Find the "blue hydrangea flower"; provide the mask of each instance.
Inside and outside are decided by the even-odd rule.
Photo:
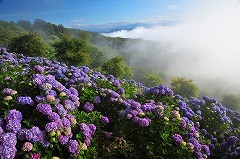
[[[30,98],[32,97],[25,97],[21,96],[17,98],[17,102],[22,105],[33,105],[34,103],[32,99]]]

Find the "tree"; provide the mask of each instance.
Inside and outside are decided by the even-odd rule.
[[[90,44],[88,45],[89,49],[91,58],[90,67],[95,69],[96,68],[102,67],[103,64],[107,62],[107,58],[106,53],[102,52],[101,50],[96,47],[90,45]]]
[[[65,35],[64,35],[60,41],[55,43],[53,46],[55,49],[57,53],[57,59],[68,64],[69,65],[79,66],[84,65],[89,66],[91,58],[87,47],[87,43],[85,41],[77,39],[78,38],[70,38],[69,36]]]
[[[143,78],[143,81],[141,82],[145,85],[143,86],[152,87],[163,84],[163,82],[160,76],[156,74],[152,73],[150,73],[146,74]]]
[[[106,61],[106,55],[98,49],[98,48],[91,45],[87,42],[84,40],[79,39],[74,37],[75,38],[71,38],[71,37],[67,35],[63,35],[60,41],[57,42],[53,44],[58,56],[57,55],[58,60],[62,61],[70,65],[79,66],[85,65],[86,66],[93,68],[101,67]]]
[[[188,79],[184,77],[177,77],[172,79],[170,84],[171,88],[174,92],[176,94],[178,94],[184,97],[197,97],[199,93],[199,89],[197,85],[196,85],[192,79]]]
[[[108,61],[103,65],[102,70],[108,74],[110,74],[114,76],[116,78],[120,79],[124,78],[128,78],[132,77],[132,71],[130,67],[131,66],[126,65],[124,62],[124,58],[120,56],[116,55],[118,56],[115,56]]]
[[[47,45],[43,42],[43,40],[40,35],[39,35],[35,33],[30,33],[23,35],[12,39],[12,40],[9,45],[9,50],[12,52],[23,53],[24,55],[31,56],[38,56],[50,58],[54,56],[53,50]]]
[[[221,103],[228,108],[232,110],[239,111],[240,111],[240,96],[238,96],[234,94],[225,94],[222,99]]]
[[[162,72],[158,72],[148,69],[147,69],[143,67],[138,67],[134,69],[134,80],[137,81],[142,82],[144,86],[151,87],[152,87],[163,84],[163,83],[165,76]]]

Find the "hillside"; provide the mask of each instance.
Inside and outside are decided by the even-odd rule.
[[[104,75],[85,66],[76,67],[45,58],[25,56],[21,54],[4,52],[0,56],[1,67],[0,72],[0,97],[1,101],[0,114],[0,156],[5,159],[22,158],[54,159],[87,158],[135,159],[140,158],[146,159],[155,158],[189,158],[193,159],[212,158],[240,158],[240,153],[240,113],[227,108],[215,99],[207,96],[199,99],[192,97],[186,98],[174,93],[170,88],[163,84],[153,87],[147,87],[133,80],[117,79],[111,75]]]
[[[104,36],[98,33],[75,29],[65,28],[61,25],[56,25],[37,18],[33,23],[25,20],[19,20],[17,23],[0,21],[1,37],[0,46],[9,48],[12,39],[20,37],[14,45],[12,50],[8,50],[11,52],[18,52],[25,51],[28,56],[40,56],[53,59],[72,65],[84,65],[96,70],[100,71],[104,74],[114,74],[114,71],[108,70],[106,72],[107,64],[111,63],[111,59],[116,56],[120,56],[119,62],[127,66],[130,70],[129,77],[123,77],[130,79],[130,78],[143,83],[147,86],[152,86],[164,83],[170,86],[174,78],[180,78],[184,77],[190,83],[197,85],[197,93],[191,95],[196,97],[200,97],[207,94],[216,98],[230,108],[236,110],[240,110],[240,88],[232,83],[218,78],[209,79],[205,76],[185,76],[180,73],[185,70],[189,70],[188,63],[192,64],[194,60],[198,60],[190,56],[193,52],[186,52],[182,50],[174,51],[170,44],[152,41],[137,39],[113,38]],[[32,40],[35,40],[34,46],[32,50],[27,48],[31,46]],[[114,69],[118,68],[121,73],[121,67],[116,66]],[[23,37],[21,37],[28,34],[30,33],[33,35]],[[105,63],[105,69],[102,68]],[[23,41],[27,39],[30,41]],[[180,94],[183,92],[177,92]]]
[[[46,42],[52,39],[52,36],[56,36],[56,37],[60,38],[62,34],[68,35],[69,36],[87,40],[87,41],[99,46],[105,46],[112,47],[115,49],[122,46],[124,44],[125,40],[122,38],[114,38],[106,37],[100,34],[95,32],[91,32],[77,29],[65,28],[61,25],[56,25],[49,22],[46,22],[40,19],[36,19],[32,24],[30,21],[24,20],[19,20],[17,23],[11,22],[0,21],[1,31],[1,37],[8,38],[7,42],[3,42],[1,41],[0,45],[6,47],[7,47],[8,43],[10,39],[17,36],[22,35],[28,32],[35,32],[41,35],[45,41]]]

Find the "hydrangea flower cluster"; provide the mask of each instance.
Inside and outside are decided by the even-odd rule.
[[[21,124],[20,123],[22,119],[22,114],[19,112],[15,110],[10,110],[4,120],[1,117],[0,126],[0,155],[1,159],[13,159],[17,150],[16,148],[17,140],[16,134],[19,130],[21,128]],[[5,123],[4,121],[5,119]],[[5,124],[6,122],[6,126]],[[14,123],[15,122],[17,123]]]
[[[17,138],[15,133],[7,132],[2,134],[1,133],[0,140],[0,155],[1,159],[12,159],[14,158],[17,151],[16,146],[17,142]]]
[[[181,135],[177,134],[174,134],[172,137],[174,141],[177,145],[179,145],[184,142],[184,141]]]
[[[96,130],[96,126],[94,124],[90,124],[88,125],[85,123],[81,123],[80,125],[80,129],[82,133],[83,133],[85,137],[85,141],[83,142],[87,145],[85,146],[90,146],[91,144],[91,139],[94,134]]]

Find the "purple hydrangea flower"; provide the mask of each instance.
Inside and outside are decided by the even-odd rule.
[[[140,109],[141,108],[141,104],[138,102],[136,102],[132,100],[131,103],[131,107],[134,109]]]
[[[76,96],[78,96],[78,92],[74,87],[70,87],[69,89],[72,94]]]
[[[204,137],[207,133],[206,129],[201,129],[201,132]]]
[[[81,123],[80,126],[80,128],[82,132],[86,137],[90,137],[91,135],[91,130],[87,124],[83,123]]]
[[[69,94],[69,98],[74,102],[80,100],[78,99],[80,98],[75,95],[71,94],[70,96]]]
[[[211,143],[215,145],[217,142],[217,138],[212,138],[211,141]]]
[[[4,132],[4,131],[2,127],[0,125],[0,137]]]
[[[46,132],[52,132],[57,130],[57,123],[55,122],[49,122],[51,123],[47,123],[45,127]]]
[[[175,144],[180,145],[183,141],[184,143],[184,141],[181,135],[177,134],[175,134],[172,136],[172,140],[173,139]]]
[[[36,108],[38,111],[45,115],[47,115],[51,113],[52,113],[52,109],[50,104],[47,104],[39,103]]]
[[[208,146],[206,145],[202,145],[202,147],[204,151],[204,152],[208,157],[210,155],[210,151]]]
[[[69,140],[69,136],[59,135],[58,138],[59,142],[63,145],[67,144]]]
[[[112,137],[112,133],[110,132],[105,131],[104,133],[105,137],[109,139],[110,138]]]
[[[63,91],[65,88],[60,82],[56,81],[53,86],[55,88],[59,91]]]
[[[202,155],[201,152],[198,151],[194,151],[193,154],[196,158],[201,159],[204,157]]]
[[[110,122],[109,121],[108,117],[104,116],[102,116],[101,121],[106,124]]]
[[[23,128],[25,129],[21,129],[18,131],[17,138],[21,141],[26,140],[26,131],[27,133],[28,129]]]
[[[68,97],[70,96],[71,92],[69,89],[64,88],[62,91],[65,92]]]
[[[119,98],[120,96],[118,93],[112,90],[111,92],[111,96],[114,98]]]
[[[238,139],[236,136],[230,136],[227,140],[228,143],[232,145],[235,145]]]
[[[64,106],[67,110],[72,111],[76,108],[75,107],[74,103],[70,100],[64,100],[63,103]]]
[[[73,153],[74,154],[79,153],[79,145],[77,141],[75,140],[70,140],[68,144],[69,144],[68,148],[69,152]]]
[[[66,127],[66,128],[71,126],[71,125],[70,121],[66,118],[65,117],[61,119],[63,126]]]
[[[3,127],[4,127],[5,123],[4,125],[4,119],[2,118],[0,118],[0,126]]]
[[[235,150],[238,154],[239,156],[240,154],[240,147],[237,147]]]
[[[18,121],[13,120],[9,120],[6,125],[6,129],[8,132],[17,133],[21,128],[21,123]]]
[[[128,119],[130,119],[134,116],[131,114],[127,114],[126,117]]]
[[[84,110],[89,113],[93,111],[94,107],[94,105],[92,103],[88,102],[86,102],[83,107]]]
[[[183,117],[182,119],[181,127],[184,131],[186,129],[187,125],[187,123],[185,119]]]
[[[89,124],[88,127],[89,127],[91,131],[91,135],[93,135],[94,134],[96,130],[96,126],[93,124]]]
[[[15,133],[5,133],[0,136],[0,141],[1,145],[7,146],[11,147],[9,146],[15,146],[17,143],[17,138]]]
[[[30,98],[32,97],[26,97],[28,96],[25,97],[21,96],[17,98],[17,102],[22,105],[33,105],[34,103],[32,99]]]
[[[144,112],[148,112],[152,110],[154,108],[150,103],[147,103],[143,104],[141,108]]]
[[[32,82],[33,82],[33,84],[40,86],[42,85],[42,80],[39,78],[34,78]]]
[[[48,141],[44,140],[40,141],[40,142],[44,148],[45,146],[46,148],[50,146],[50,143]]]
[[[53,90],[47,90],[46,93],[46,95],[51,95],[55,97],[57,96],[57,92]]]
[[[4,88],[2,92],[4,94],[6,94],[11,95],[14,90],[10,88]]]
[[[28,141],[32,141],[34,143],[38,141],[42,141],[45,140],[45,136],[44,132],[39,129],[39,127],[35,126],[33,127],[27,131],[28,133],[26,134],[26,138],[30,140]]]
[[[44,71],[44,67],[37,65],[33,67],[33,70],[39,71],[41,73],[45,72]]]
[[[37,95],[34,99],[39,103],[42,101],[46,100],[46,97],[43,97],[39,95]]]
[[[52,85],[49,83],[42,83],[41,87],[39,87],[43,90],[51,90],[52,89]]]
[[[101,103],[100,97],[99,96],[95,96],[94,99],[94,103],[98,104]]]
[[[139,119],[138,123],[141,127],[145,127],[149,126],[150,122],[150,119],[146,118],[140,118],[140,121]]]
[[[120,93],[125,93],[124,87],[123,89],[122,87],[118,89]]]
[[[61,118],[60,117],[56,112],[52,112],[48,114],[48,119],[52,121],[57,121]]]
[[[87,145],[85,146],[90,146],[91,145],[91,141],[90,138],[86,138],[84,141],[84,143]]]
[[[199,145],[199,143],[196,139],[192,137],[192,138],[189,139],[189,142],[193,144],[194,148],[195,151],[199,152],[201,150],[202,146],[200,143]]]
[[[75,118],[72,114],[67,114],[66,117],[70,122],[72,124],[76,124],[77,122]]]
[[[56,104],[55,107],[58,114],[62,117],[66,116],[67,114],[67,110],[63,107],[64,106],[60,104]]]
[[[135,110],[131,110],[130,113],[131,114],[135,117],[136,116],[137,116],[139,112]]]
[[[14,159],[14,158],[16,154],[17,150],[15,146],[2,146],[1,144],[0,149],[0,153],[1,159]]]
[[[21,121],[22,119],[22,113],[21,112],[16,110],[17,109],[11,109],[13,110],[9,110],[5,118],[5,119],[8,123],[9,120]]]

